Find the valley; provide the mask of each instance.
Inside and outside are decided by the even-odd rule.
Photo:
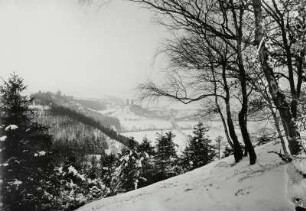
[[[140,104],[136,104],[134,100],[125,100],[115,97],[108,96],[100,99],[77,98],[70,96],[51,94],[53,93],[43,93],[39,94],[34,94],[36,106],[44,106],[51,103],[70,108],[75,111],[92,118],[101,124],[112,129],[123,136],[129,138],[133,138],[139,145],[145,137],[151,141],[154,146],[157,142],[157,137],[162,134],[168,131],[172,131],[175,136],[173,141],[176,145],[176,149],[179,154],[184,150],[188,143],[194,127],[198,122],[203,122],[207,129],[206,136],[215,141],[218,137],[222,137],[221,147],[224,148],[227,144],[222,123],[217,114],[212,115],[208,118],[201,117],[197,114],[199,109],[192,109],[156,107],[151,107],[144,108]],[[249,121],[248,125],[250,134],[254,141],[262,135],[273,133],[273,125],[268,121]],[[117,144],[111,139],[107,138],[112,152],[117,153],[122,147],[121,143]],[[241,133],[237,121],[235,121],[237,136],[241,139]]]

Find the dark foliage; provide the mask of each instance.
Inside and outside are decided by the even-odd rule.
[[[12,211],[16,210],[42,210],[46,209],[41,205],[43,193],[49,186],[47,182],[53,168],[53,164],[51,158],[51,146],[52,140],[46,128],[35,122],[32,110],[29,107],[31,100],[21,94],[27,88],[23,83],[23,79],[14,74],[0,86],[1,102],[1,134],[4,141],[1,142],[1,174],[3,181],[1,189],[2,191],[4,210],[8,210]]]
[[[173,141],[174,135],[171,131],[168,132],[164,134],[166,135],[160,134],[157,140],[158,142],[156,148],[155,163],[156,169],[156,173],[155,177],[157,181],[163,180],[169,178],[178,174],[176,167],[176,164],[178,157],[176,153],[175,146],[176,146]]]
[[[194,127],[193,136],[192,136],[189,144],[184,151],[182,161],[183,169],[188,171],[205,165],[213,161],[216,155],[215,151],[215,147],[212,144],[210,139],[205,136],[205,134],[208,130],[204,127],[203,123],[200,122]]]
[[[156,173],[155,158],[154,156],[156,155],[155,148],[152,146],[150,141],[146,138],[144,138],[142,143],[137,147],[137,152],[141,153],[143,158],[141,162],[142,162],[141,174],[144,179],[139,181],[139,187],[143,187],[152,184],[157,181],[155,175]]]

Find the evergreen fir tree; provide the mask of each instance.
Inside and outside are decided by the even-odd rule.
[[[206,137],[205,138],[205,134],[208,130],[204,127],[203,123],[199,122],[194,128],[193,134],[195,134],[191,137],[189,145],[186,148],[183,153],[183,168],[188,171],[205,165],[210,162],[214,159],[216,155],[215,153],[215,149],[212,144],[210,139]]]
[[[154,156],[156,154],[154,146],[153,147],[149,139],[145,137],[144,136],[142,143],[137,146],[137,151],[141,153],[145,153],[149,155],[146,156]]]
[[[133,190],[138,188],[139,181],[141,180],[145,180],[142,176],[141,174],[142,170],[142,165],[141,161],[143,160],[143,157],[141,153],[139,153],[135,150],[127,149],[123,149],[120,155],[119,156],[119,164],[118,168],[120,173],[119,174],[119,179],[121,180],[122,184],[122,191],[128,191]]]
[[[143,187],[151,184],[155,182],[155,161],[154,157],[156,153],[155,150],[156,149],[152,146],[150,141],[145,137],[142,142],[137,148],[137,152],[141,154],[143,159],[142,158],[141,164],[142,162],[141,174],[144,179],[140,180],[139,183],[139,187]]]
[[[173,141],[175,135],[170,131],[163,135],[159,135],[157,146],[157,150],[155,158],[156,160],[156,173],[157,173],[156,177],[157,181],[163,180],[173,176],[177,174],[176,168],[176,164],[178,157],[175,148],[176,146]]]
[[[137,146],[137,142],[136,142],[134,137],[129,137],[128,140],[128,145],[127,145],[131,150],[135,150]]]
[[[43,210],[45,207],[39,207],[45,191],[49,187],[48,179],[53,169],[51,160],[50,159],[51,137],[48,133],[47,129],[34,121],[34,113],[29,107],[31,100],[21,94],[26,88],[23,82],[23,79],[13,73],[8,81],[4,81],[0,88],[1,132],[1,174],[3,181],[1,189],[2,191],[4,210]]]

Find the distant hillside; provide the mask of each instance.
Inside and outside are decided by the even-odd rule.
[[[104,115],[96,111],[98,110],[95,109],[105,109],[106,105],[96,100],[76,99],[71,96],[68,96],[60,94],[59,93],[55,94],[51,92],[37,92],[39,93],[32,94],[31,97],[34,98],[34,103],[40,105],[55,106],[53,105],[67,107],[78,112],[90,117],[94,118],[95,120],[100,122],[103,126],[111,128],[116,130],[117,131],[121,131],[121,127],[120,122],[118,118]]]
[[[126,146],[129,146],[130,142],[129,138],[126,137],[121,135],[113,129],[106,127],[96,120],[91,117],[90,117],[78,112],[66,107],[62,106],[52,106],[50,109],[50,113],[54,116],[65,116],[91,127],[97,129],[112,139],[116,140],[117,141]]]
[[[76,119],[70,117],[66,115],[56,115],[49,106],[44,106],[36,105],[31,108],[37,111],[38,122],[48,127],[50,133],[53,137],[53,143],[54,149],[68,150],[67,152],[79,155],[92,154],[104,154],[106,149],[116,154],[124,145],[119,142],[112,139],[103,133],[99,130],[89,125],[83,123]]]
[[[107,140],[114,140],[125,146],[129,146],[130,142],[129,138],[121,135],[116,131],[121,131],[120,123],[117,118],[104,115],[92,110],[85,106],[83,104],[89,104],[93,106],[99,107],[97,103],[92,103],[85,100],[76,100],[68,96],[58,94],[54,94],[50,92],[40,92],[31,95],[35,107],[40,108],[40,121],[53,129],[53,133],[57,139],[70,140],[76,140],[79,142],[84,142],[84,140],[95,142],[95,146],[101,146],[100,149],[107,149]],[[95,139],[99,139],[102,143],[97,143]],[[87,143],[91,148],[92,143]],[[97,151],[95,148],[93,152]],[[81,101],[82,105],[79,105]]]
[[[107,109],[107,105],[100,101],[93,99],[74,99],[76,102],[89,108],[97,111],[99,110],[103,110]]]

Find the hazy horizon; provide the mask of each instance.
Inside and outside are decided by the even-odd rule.
[[[0,63],[1,77],[5,80],[13,71],[24,78],[28,88],[27,92],[31,93],[39,91],[50,91],[55,92],[59,90],[64,94],[78,97],[95,98],[100,98],[107,95],[128,98],[134,98],[137,85],[152,77],[156,77],[164,65],[162,61],[154,62],[154,56],[163,41],[168,35],[165,29],[153,21],[153,15],[150,11],[141,8],[136,4],[128,1],[120,0],[107,1],[99,7],[93,4],[82,4],[77,0],[50,0],[46,1],[36,0],[25,1],[19,0],[12,1],[0,0],[0,25],[2,29],[0,36],[0,55],[2,59]]]

